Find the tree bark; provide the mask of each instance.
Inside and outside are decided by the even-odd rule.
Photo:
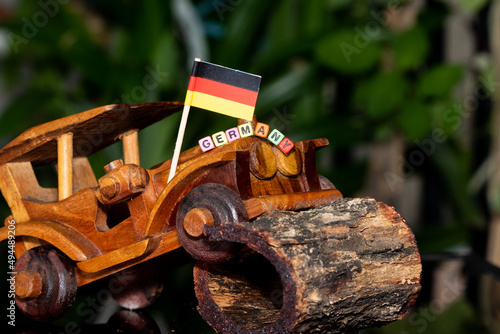
[[[238,242],[247,246],[240,257],[222,264],[197,263],[194,273],[195,289],[199,304],[198,309],[203,318],[219,333],[354,333],[363,328],[380,326],[403,317],[414,303],[420,289],[421,263],[414,236],[404,220],[393,208],[372,199],[357,199],[340,199],[326,206],[299,212],[272,211],[249,223],[229,223],[205,228],[205,232],[212,240]]]

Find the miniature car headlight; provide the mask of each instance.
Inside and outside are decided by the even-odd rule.
[[[250,170],[254,176],[260,179],[267,179],[272,178],[276,174],[277,168],[277,163],[275,154],[273,152],[273,148],[269,143],[262,141],[257,142],[253,143],[250,149]]]
[[[302,169],[302,159],[300,154],[296,148],[292,149],[288,155],[285,154],[280,150],[276,147],[273,147],[275,154],[277,162],[277,168],[279,172],[285,176],[290,177],[296,176],[301,173]]]

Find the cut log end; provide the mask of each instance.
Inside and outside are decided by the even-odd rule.
[[[371,199],[340,199],[326,206],[301,212],[270,212],[251,223],[235,223],[206,227],[206,233],[214,240],[235,242],[246,245],[246,249],[239,258],[223,264],[208,264],[200,261],[194,269],[195,288],[199,303],[199,311],[205,320],[221,333],[353,333],[363,328],[380,326],[403,317],[414,303],[420,288],[421,263],[414,236],[402,217],[392,208]]]

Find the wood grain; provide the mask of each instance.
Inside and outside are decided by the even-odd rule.
[[[26,131],[0,150],[0,165],[10,162],[31,161],[35,165],[44,165],[55,163],[57,159],[57,138],[66,133],[70,132],[74,133],[74,156],[88,156],[117,141],[120,135],[130,130],[142,129],[182,109],[182,102],[157,102],[155,103],[118,104],[103,106],[36,126]]]
[[[57,166],[58,174],[58,199],[63,200],[67,198],[72,195],[73,191],[73,135],[71,132],[61,135],[57,140],[57,146],[58,162]]]
[[[72,305],[76,297],[77,285],[77,280],[74,269],[69,260],[54,249],[50,247],[37,247],[26,252],[17,260],[14,270],[18,275],[22,275],[16,283],[16,289],[26,292],[30,290],[29,284],[32,283],[42,285],[34,288],[38,290],[35,296],[25,296],[16,295],[16,303],[20,310],[35,320],[44,321],[51,321],[58,318],[68,311]],[[29,280],[29,278],[35,278],[35,282]]]
[[[363,328],[379,326],[403,317],[414,303],[420,289],[421,265],[419,254],[413,234],[403,219],[394,209],[372,199],[352,199],[345,198],[336,201],[329,205],[296,213],[272,211],[260,217],[252,223],[236,223],[205,227],[205,231],[212,239],[242,243],[250,249],[237,260],[223,264],[197,263],[194,273],[196,294],[199,301],[198,309],[203,318],[220,333],[340,333],[355,332]]]
[[[138,129],[133,129],[123,134],[121,138],[123,144],[124,158],[125,164],[134,164],[140,166],[139,144],[138,135]]]

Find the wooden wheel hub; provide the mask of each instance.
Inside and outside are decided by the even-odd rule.
[[[193,188],[182,200],[176,214],[176,229],[179,240],[186,251],[195,259],[213,263],[222,262],[226,261],[234,256],[241,246],[236,243],[213,241],[204,236],[209,227],[215,227],[205,225],[217,225],[223,223],[227,223],[243,221],[248,221],[248,214],[245,205],[238,194],[233,190],[227,186],[216,183],[206,183]]]
[[[184,219],[184,229],[190,236],[195,237],[200,237],[203,233],[203,229],[205,225],[214,225],[214,218],[212,214],[208,209],[204,208],[194,208],[188,211]]]
[[[37,297],[41,294],[42,290],[42,277],[38,272],[34,271],[23,271],[18,273],[15,277],[16,284],[15,285],[16,289],[15,290],[16,295],[21,298],[33,298]]]
[[[53,248],[48,246],[40,246],[28,250],[19,257],[13,270],[17,273],[15,277],[16,296],[15,300],[18,307],[24,314],[37,321],[51,321],[59,318],[69,310],[73,304],[75,300],[77,289],[77,279],[74,267],[68,259]]]

